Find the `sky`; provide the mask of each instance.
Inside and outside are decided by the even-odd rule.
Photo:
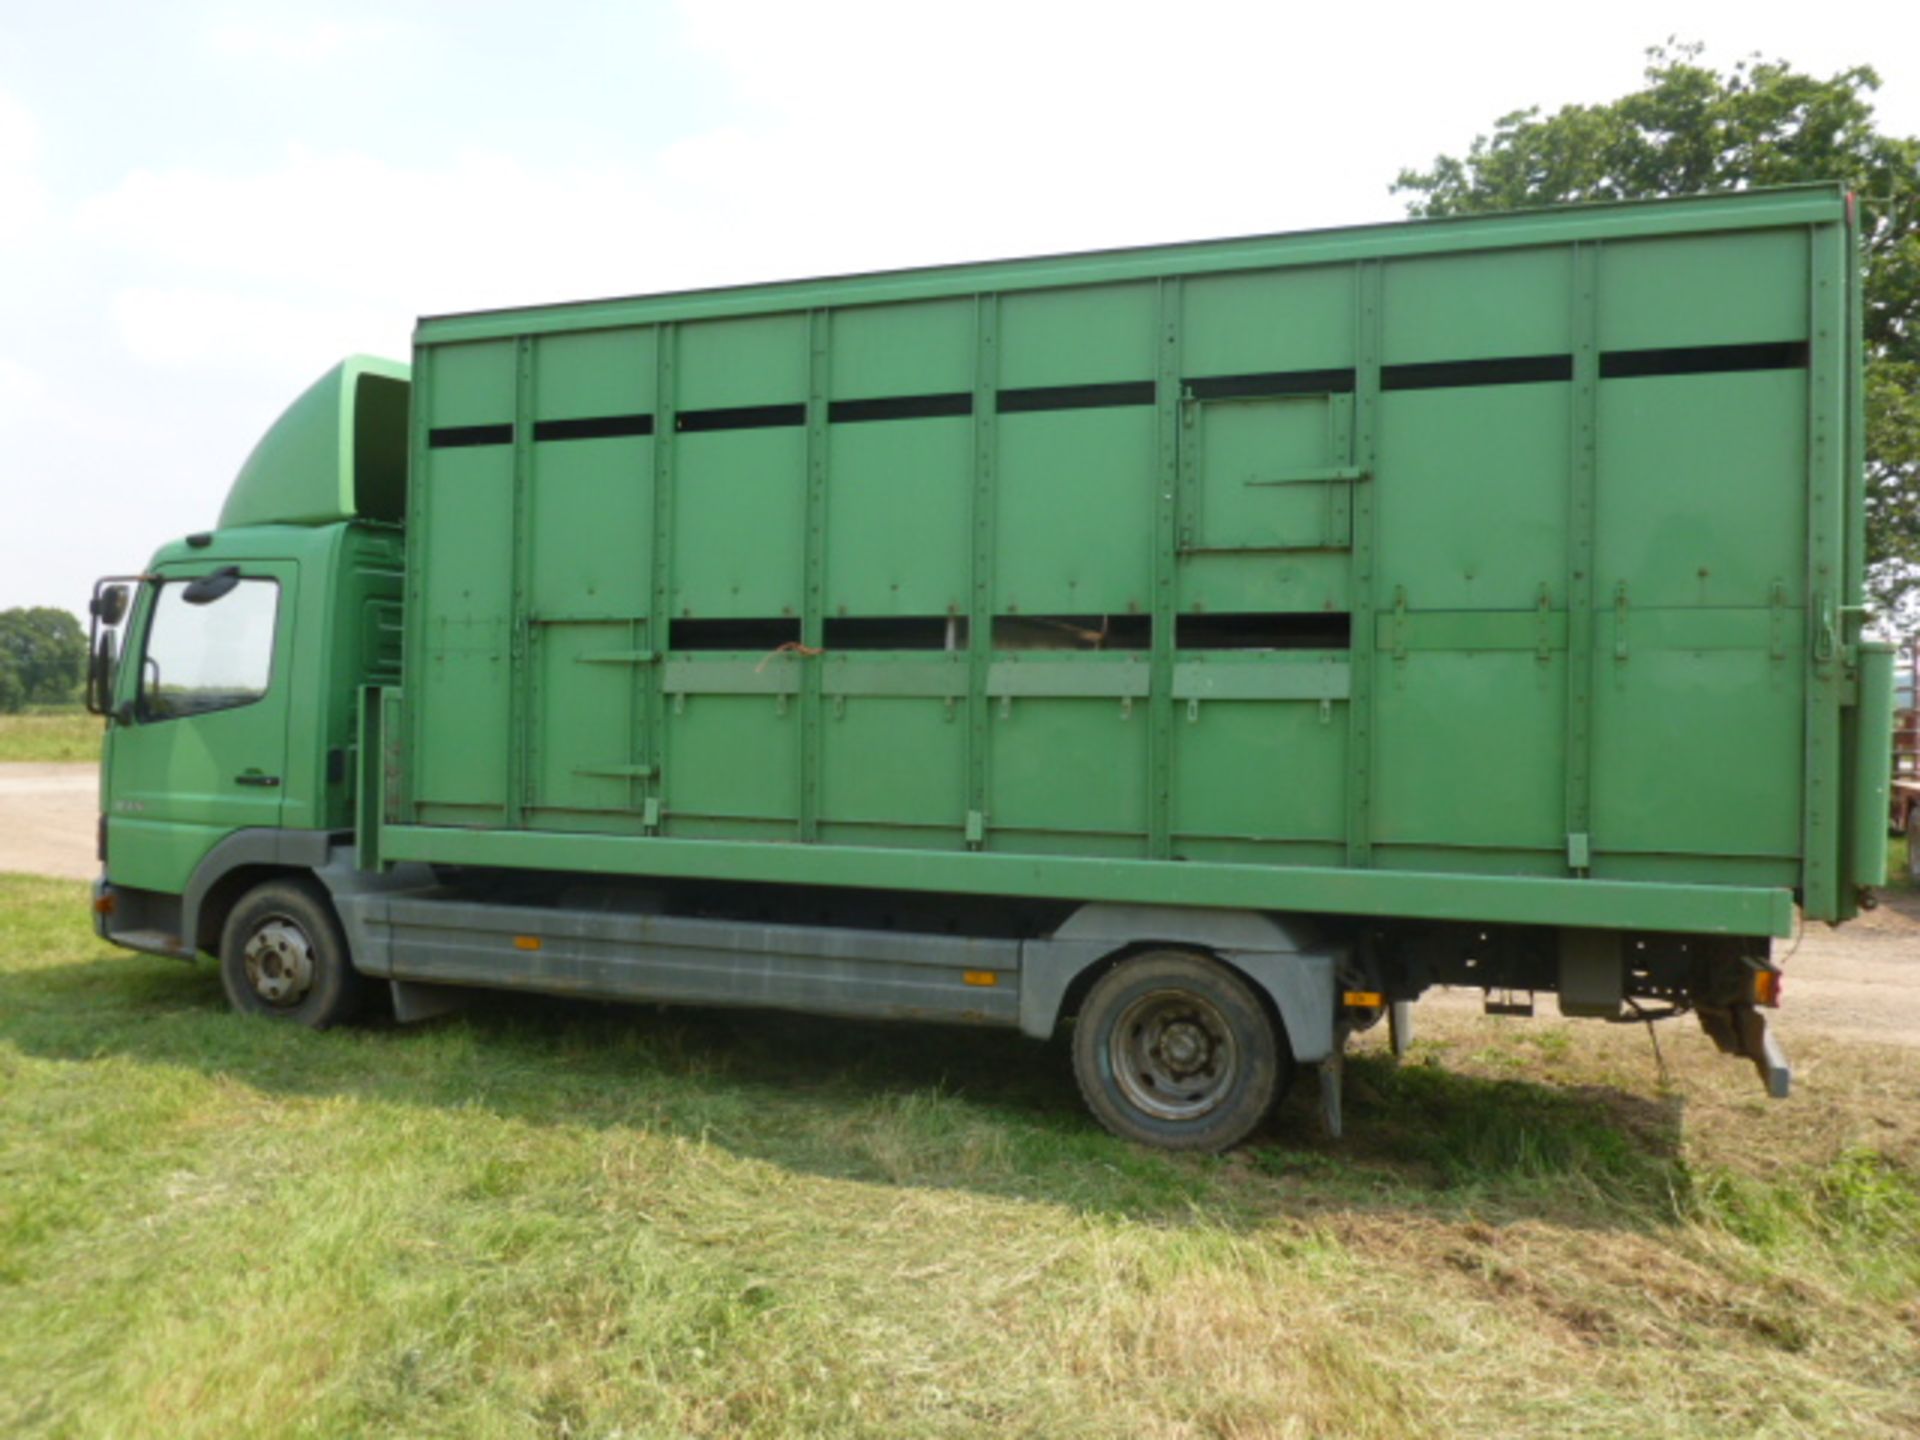
[[[1637,86],[1649,44],[1700,40],[1721,66],[1756,51],[1821,76],[1864,62],[1881,72],[1881,129],[1920,135],[1920,5],[1868,0],[1831,8],[1634,0],[1578,8],[1523,4],[1317,5],[1050,0],[653,0],[649,3],[206,0],[0,0],[0,605],[84,606],[93,576],[137,570],[159,544],[214,523],[232,477],[262,432],[307,384],[349,352],[406,358],[413,319],[425,314],[835,272],[1387,220],[1405,214],[1395,174],[1465,148],[1507,111],[1609,100]]]

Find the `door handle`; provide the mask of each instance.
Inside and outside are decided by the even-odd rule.
[[[278,787],[281,782],[280,777],[267,775],[254,771],[250,771],[234,777],[236,784],[269,788]]]

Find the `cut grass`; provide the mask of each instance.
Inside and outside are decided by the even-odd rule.
[[[1002,1034],[500,999],[415,1031],[375,1023],[315,1035],[228,1014],[210,971],[108,950],[87,932],[83,886],[6,876],[0,888],[0,1425],[5,1436],[633,1436],[1898,1435],[1920,1425],[1920,1054],[1794,1039],[1805,1083],[1786,1107],[1761,1101],[1752,1074],[1675,1027],[1664,1088],[1637,1031],[1426,1011],[1414,1056],[1395,1067],[1370,1035],[1350,1067],[1349,1139],[1317,1138],[1309,1079],[1258,1144],[1217,1160],[1142,1152],[1097,1132],[1078,1106],[1061,1051]]]
[[[18,714],[0,714],[0,762],[99,762],[103,720],[77,707],[35,707]]]

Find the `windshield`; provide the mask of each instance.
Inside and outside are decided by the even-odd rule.
[[[270,579],[240,579],[233,589],[210,603],[194,605],[185,598],[187,582],[169,581],[159,585],[154,598],[141,671],[139,708],[142,718],[151,720],[175,718],[245,705],[266,695],[271,675],[274,627],[279,597],[279,583]]]

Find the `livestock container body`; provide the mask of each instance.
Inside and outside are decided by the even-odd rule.
[[[417,331],[402,740],[384,854],[469,863],[1081,895],[1096,872],[1131,898],[1546,921],[1584,885],[1608,903],[1582,923],[1785,933],[1791,892],[1814,919],[1842,920],[1878,873],[1851,817],[1849,745],[1862,598],[1858,309],[1850,201],[1820,188],[1221,242],[433,319]],[[1445,876],[1565,881],[1546,887],[1462,887]]]

